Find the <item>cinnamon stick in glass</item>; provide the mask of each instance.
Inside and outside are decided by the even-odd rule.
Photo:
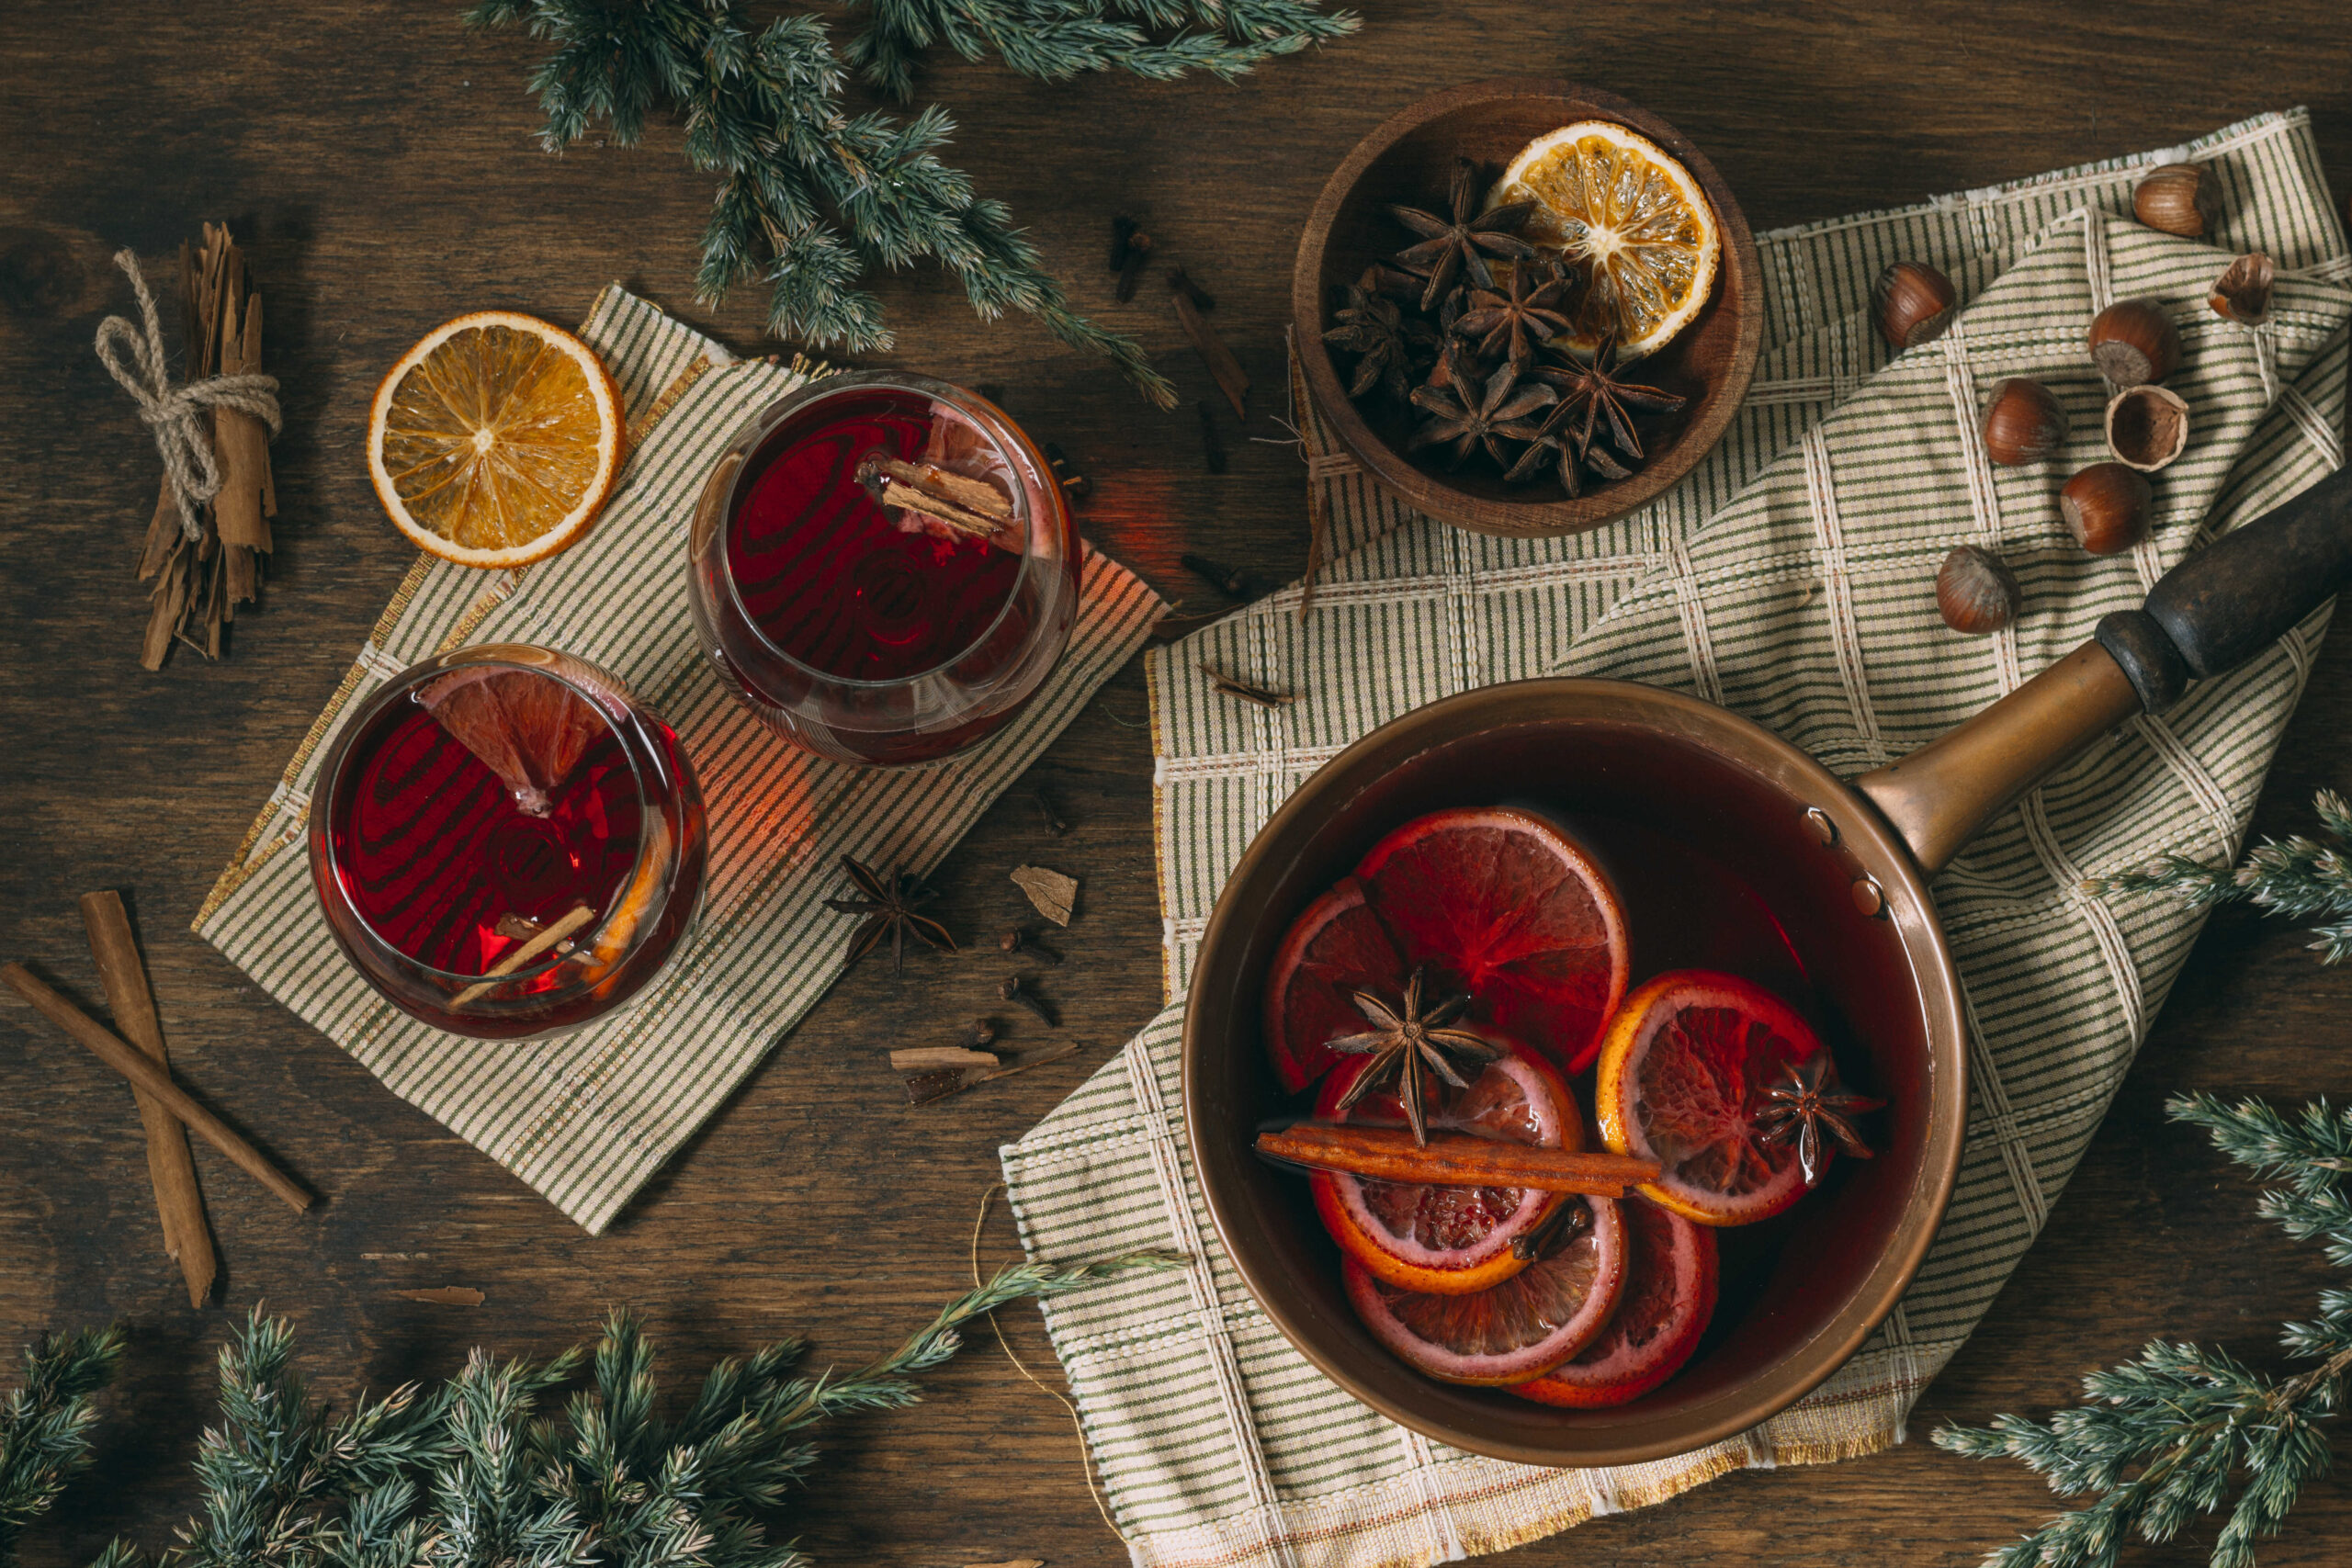
[[[174,1115],[295,1209],[304,1212],[312,1202],[311,1195],[274,1166],[238,1134],[179,1087],[167,1071],[93,1020],[19,963],[0,964],[0,981],[16,991],[54,1023],[132,1083],[159,1100]]]
[[[203,1306],[217,1273],[216,1257],[184,1126],[157,1098],[134,1086],[133,1092],[145,1132],[148,1164],[168,1255],[179,1263],[193,1306]],[[119,894],[110,890],[83,895],[80,906],[109,1010],[119,1031],[167,1072],[168,1057],[158,1016],[127,913]]]
[[[1508,1188],[1621,1198],[1635,1185],[1657,1179],[1661,1169],[1656,1161],[1607,1153],[1584,1153],[1511,1143],[1462,1133],[1431,1132],[1426,1146],[1416,1145],[1409,1129],[1349,1124],[1304,1122],[1259,1134],[1255,1147],[1261,1155],[1284,1163],[1406,1184]]]

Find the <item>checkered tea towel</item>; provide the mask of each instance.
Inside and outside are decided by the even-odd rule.
[[[1138,580],[1089,550],[1070,647],[1046,685],[1015,720],[975,750],[924,766],[876,771],[819,760],[776,739],[722,684],[698,649],[686,609],[686,538],[693,504],[718,453],[752,414],[808,378],[809,367],[740,359],[615,285],[605,289],[580,332],[618,380],[631,432],[628,460],[607,509],[583,540],[544,563],[495,574],[422,558],[403,581],[198,916],[195,930],[401,1095],[487,1153],[593,1234],[598,1233],[821,996],[841,972],[846,927],[821,901],[841,892],[840,855],[926,873],[1142,644],[1163,605]],[[412,664],[461,645],[530,642],[577,654],[616,674],[677,728],[708,806],[709,861],[703,918],[671,966],[630,1010],[558,1041],[524,1044],[482,1043],[428,1028],[380,1000],[335,947],[313,898],[303,840],[321,750],[361,698]]]
[[[1630,677],[1690,692],[1752,716],[1849,775],[1884,764],[1977,711],[2066,651],[2199,544],[2293,495],[2343,461],[2351,265],[2302,112],[2252,119],[2183,147],[1762,237],[1768,346],[1745,405],[1718,450],[1686,481],[1641,513],[1575,539],[1482,538],[1415,515],[1354,468],[1309,406],[1297,412],[1333,558],[1303,624],[1294,585],[1152,659],[1168,1011],[1002,1157],[1026,1247],[1057,1259],[1173,1244],[1195,1265],[1050,1303],[1045,1310],[1115,1515],[1138,1565],[1423,1565],[1513,1546],[1605,1513],[1655,1503],[1736,1467],[1840,1461],[1898,1442],[1912,1402],[1963,1340],[2043,1224],[2190,947],[2199,918],[2174,900],[2086,895],[2084,880],[2174,851],[2210,859],[2233,855],[2324,625],[2324,612],[2161,717],[2132,722],[2009,810],[1934,882],[1965,990],[1973,1076],[1966,1162],[1946,1225],[1899,1309],[1845,1370],[1781,1417],[1703,1450],[1623,1470],[1539,1470],[1456,1452],[1386,1421],[1321,1377],[1260,1312],[1218,1246],[1184,1149],[1178,1065],[1184,980],[1218,889],[1257,829],[1306,775],[1371,728],[1416,706],[1480,684],[1552,673]],[[2117,298],[2158,298],[2182,330],[2187,365],[2169,382],[2192,411],[2188,454],[2155,478],[2156,527],[2132,553],[2096,559],[2073,546],[2053,502],[2063,477],[2101,456],[2102,385],[2083,348],[2089,317]],[[2070,410],[2075,434],[2059,460],[2019,469],[1989,465],[1976,426],[1988,388],[2008,374],[2045,380]],[[1960,638],[1939,621],[1930,583],[1942,556],[1962,542],[1993,547],[2016,566],[2027,595],[2019,623],[1990,638]],[[1867,316],[1871,279],[1899,259],[1933,262],[1957,283],[1965,310],[1943,338],[1891,359]],[[2131,187],[2151,165],[2186,158],[2218,174],[2229,211],[2213,245],[2146,230],[2129,217]],[[2235,253],[2261,249],[2282,269],[2273,321],[2249,333],[2207,309],[2207,287]],[[1300,697],[1271,710],[1221,698],[1198,672],[1202,664]]]

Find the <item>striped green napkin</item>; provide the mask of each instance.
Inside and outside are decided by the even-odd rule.
[[[581,331],[618,380],[631,429],[630,457],[612,502],[583,541],[541,565],[492,574],[422,558],[401,586],[198,914],[193,929],[399,1093],[507,1168],[593,1234],[599,1233],[840,975],[847,928],[821,901],[841,892],[840,855],[925,874],[1143,643],[1162,604],[1126,570],[1090,549],[1069,650],[1020,716],[977,749],[937,762],[888,771],[813,759],[774,738],[720,682],[695,644],[685,603],[685,544],[691,507],[718,453],[752,414],[810,377],[809,366],[741,359],[614,285],[600,296]],[[710,859],[702,919],[667,971],[630,1010],[558,1041],[517,1045],[480,1043],[428,1028],[380,1000],[335,948],[312,895],[303,842],[318,761],[342,716],[386,679],[438,651],[492,641],[538,643],[584,657],[619,676],[676,728],[706,793]]]
[[[1216,893],[1246,845],[1292,788],[1350,742],[1401,712],[1476,685],[1554,672],[1632,677],[1695,693],[1759,720],[1849,775],[1878,766],[1958,723],[2075,646],[2199,542],[2259,514],[2342,464],[2352,266],[2303,113],[2263,116],[2183,147],[1762,237],[1768,344],[1752,391],[1724,441],[1690,479],[1636,515],[1576,539],[1512,542],[1460,533],[1405,510],[1340,454],[1311,406],[1297,411],[1334,557],[1303,626],[1294,585],[1151,660],[1169,1010],[1002,1158],[1025,1246],[1063,1260],[1157,1244],[1192,1252],[1194,1267],[1053,1302],[1045,1308],[1115,1517],[1138,1564],[1418,1565],[1510,1547],[1605,1513],[1655,1503],[1734,1468],[1854,1458],[1900,1440],[1912,1401],[1970,1333],[2061,1192],[2197,934],[2200,917],[2172,900],[2086,895],[2084,880],[2168,852],[2233,855],[2324,625],[2325,612],[2163,716],[2128,724],[2006,814],[1934,883],[1964,986],[1974,1072],[1966,1162],[1949,1217],[1912,1290],[1860,1356],[1808,1399],[1755,1430],[1696,1453],[1623,1470],[1537,1470],[1459,1453],[1385,1421],[1317,1374],[1261,1313],[1218,1247],[1185,1153],[1178,1066],[1182,987]],[[2052,493],[2062,476],[2099,456],[2103,387],[2082,348],[2085,323],[2105,303],[2138,295],[2166,301],[2184,333],[2187,366],[2168,382],[2191,407],[2190,451],[2156,479],[2157,525],[2148,543],[2121,557],[2090,558],[2064,535]],[[2060,462],[2017,470],[1988,464],[1975,425],[1990,383],[2011,373],[2043,378],[2070,408],[2075,434]],[[1998,548],[2025,583],[2024,618],[1992,638],[1962,639],[1940,626],[1930,584],[1942,556],[1961,542]],[[1891,361],[1866,313],[1871,280],[1898,259],[1928,260],[1954,277],[1966,309],[1947,336]],[[2147,230],[2130,219],[2130,189],[2151,164],[2187,158],[2211,165],[2228,201],[2218,248]],[[2206,288],[2235,253],[2260,248],[2282,268],[2272,323],[2247,333],[2206,309]],[[1277,711],[1221,698],[1198,672],[1202,664],[1301,697]]]

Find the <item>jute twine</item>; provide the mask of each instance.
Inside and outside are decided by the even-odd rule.
[[[97,327],[95,350],[112,376],[137,401],[141,417],[152,427],[185,536],[191,542],[200,537],[199,513],[221,490],[222,477],[207,432],[206,410],[223,407],[261,420],[274,437],[282,428],[276,378],[254,373],[212,377],[175,389],[170,383],[157,309],[133,252],[127,247],[115,254],[114,263],[131,281],[145,332],[123,317],[108,316]],[[125,346],[137,372],[123,362]]]

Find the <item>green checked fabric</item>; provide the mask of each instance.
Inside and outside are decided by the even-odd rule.
[[[506,1167],[592,1234],[598,1233],[826,990],[841,971],[846,925],[820,901],[841,890],[840,855],[925,874],[1141,645],[1163,606],[1134,576],[1090,549],[1069,649],[1047,682],[1018,717],[978,749],[937,762],[891,771],[852,767],[811,758],[776,739],[722,685],[695,644],[685,602],[685,543],[691,508],[718,453],[753,413],[808,379],[811,367],[740,359],[614,285],[601,295],[581,332],[618,380],[631,429],[630,454],[615,497],[584,540],[543,564],[493,574],[423,558],[403,582],[198,917],[195,930],[400,1094]],[[509,1045],[467,1040],[424,1026],[380,1000],[335,948],[311,892],[304,840],[320,750],[356,702],[413,663],[461,645],[537,643],[582,656],[617,675],[677,728],[707,796],[710,854],[703,916],[670,966],[633,1009],[555,1042]]]
[[[2084,640],[2100,614],[2127,605],[2201,541],[2260,514],[2343,463],[2351,264],[2302,112],[2255,118],[2184,147],[1762,237],[1768,345],[1749,398],[1721,446],[1689,480],[1640,513],[1575,539],[1514,542],[1461,533],[1405,510],[1340,454],[1312,407],[1297,411],[1333,558],[1303,625],[1294,585],[1151,660],[1169,1009],[1002,1159],[1025,1246],[1064,1260],[1152,1245],[1184,1248],[1194,1265],[1046,1305],[1114,1514],[1138,1564],[1357,1568],[1428,1563],[1507,1548],[1606,1513],[1656,1503],[1733,1468],[1855,1458],[1900,1440],[1910,1404],[1973,1327],[2055,1202],[2191,945],[2200,918],[2172,900],[2086,895],[2084,881],[2173,851],[2209,859],[2233,855],[2324,628],[2325,612],[2164,716],[2128,724],[2009,811],[1934,882],[1964,987],[1974,1077],[1965,1167],[1948,1218],[1912,1290],[1862,1353],[1813,1395],[1758,1428],[1704,1450],[1621,1471],[1537,1470],[1455,1452],[1384,1420],[1318,1375],[1263,1316],[1220,1250],[1184,1152],[1178,1064],[1183,985],[1218,889],[1252,836],[1299,781],[1367,730],[1419,705],[1484,683],[1553,673],[1629,677],[1695,693],[1768,725],[1849,776],[1883,764],[1967,717]],[[2155,531],[2130,554],[2091,558],[2063,530],[2054,490],[2074,468],[2103,457],[2099,418],[2108,392],[2084,353],[2084,327],[2109,301],[2145,295],[2173,310],[2187,364],[2168,383],[2191,408],[2189,452],[2155,479]],[[2042,378],[2068,406],[2075,433],[2061,460],[2017,470],[1989,465],[1976,426],[1990,384],[2008,374]],[[1957,637],[1937,617],[1931,582],[1943,555],[1962,542],[1995,547],[2015,565],[2028,595],[2021,621],[1991,638]],[[1952,276],[1966,308],[1945,337],[1890,360],[1866,313],[1873,276],[1898,259],[1928,260]],[[2219,248],[2145,230],[2129,218],[2131,187],[2149,166],[2187,157],[2211,165],[2228,198]],[[2249,333],[2207,310],[2207,287],[2234,254],[2260,248],[2282,268],[2273,321]],[[1301,697],[1277,711],[1225,700],[1198,673],[1201,664]]]

